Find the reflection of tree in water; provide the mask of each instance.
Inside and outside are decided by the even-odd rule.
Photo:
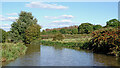
[[[60,46],[54,46],[54,49],[57,50],[62,50],[64,48]]]
[[[31,45],[25,45],[28,47],[26,53],[26,54],[30,54],[34,52],[40,52],[40,45],[38,44],[34,45],[30,44]]]
[[[105,55],[101,54],[94,54],[94,58],[93,56],[94,60],[94,61],[102,63],[105,65],[110,66],[120,66],[120,57],[110,56]]]

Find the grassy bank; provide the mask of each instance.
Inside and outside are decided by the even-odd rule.
[[[2,55],[0,61],[4,62],[13,60],[20,56],[21,55],[25,54],[25,53],[27,49],[28,48],[24,45],[22,44],[24,43],[15,43],[17,44],[13,43],[0,43],[1,46],[0,53]]]
[[[89,35],[81,35],[75,34],[77,35],[65,35],[65,39],[61,41],[56,40],[58,41],[53,41],[53,39],[52,38],[46,39],[42,39],[41,42],[42,45],[57,46],[59,46],[71,48],[83,48],[83,47],[87,41],[88,42],[91,38],[91,36]],[[79,35],[79,39],[78,37]]]

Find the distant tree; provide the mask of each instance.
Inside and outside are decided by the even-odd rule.
[[[25,30],[25,43],[29,44],[30,43],[34,40],[37,40],[35,39],[40,38],[40,31],[41,27],[39,25],[35,24],[34,24],[30,26]]]
[[[95,30],[101,29],[103,27],[100,25],[94,25],[93,28]]]
[[[54,34],[59,33],[59,31],[54,29],[55,30],[50,31]]]
[[[64,29],[60,29],[60,33],[65,34],[66,34],[66,29],[62,28]]]
[[[107,23],[106,27],[118,27],[120,22],[116,19],[112,19],[106,22],[106,25]]]
[[[0,43],[4,43],[6,39],[7,35],[6,31],[5,31],[2,29],[0,29]]]
[[[89,23],[82,23],[78,28],[78,33],[80,34],[87,33],[87,34],[91,32],[92,30],[93,32],[93,25]]]
[[[21,11],[20,15],[19,13],[19,18],[14,22],[13,23],[11,26],[11,31],[10,35],[12,36],[11,39],[12,40],[15,42],[21,41],[20,40],[24,42],[25,40],[25,30],[30,26],[34,24],[37,24],[37,19],[32,16],[32,13],[23,11]]]
[[[64,39],[64,35],[63,35],[60,33],[55,35],[54,34],[53,41],[59,40],[57,41],[62,41]]]
[[[46,34],[46,31],[44,30],[42,30],[41,34],[44,35]]]
[[[72,34],[77,34],[78,33],[78,29],[77,28],[73,28],[75,29],[72,29]]]

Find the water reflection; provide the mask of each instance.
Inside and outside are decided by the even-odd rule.
[[[120,57],[110,56],[105,55],[101,54],[94,54],[94,61],[101,63],[102,63],[107,66],[120,66],[120,61],[119,63]]]

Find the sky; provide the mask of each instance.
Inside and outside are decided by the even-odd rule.
[[[0,12],[0,24],[1,24],[0,28],[5,29],[3,30],[9,31],[11,27],[11,24],[19,17],[19,13],[22,11],[31,12],[34,17],[37,18],[38,22],[37,22],[41,27],[42,25],[42,30],[48,28],[55,28],[66,27],[74,25],[80,25],[82,23],[91,23],[96,25],[99,24],[103,26],[105,26],[107,21],[109,21],[111,19],[118,19],[118,2],[43,2],[36,1],[32,2],[2,2],[2,12]]]

